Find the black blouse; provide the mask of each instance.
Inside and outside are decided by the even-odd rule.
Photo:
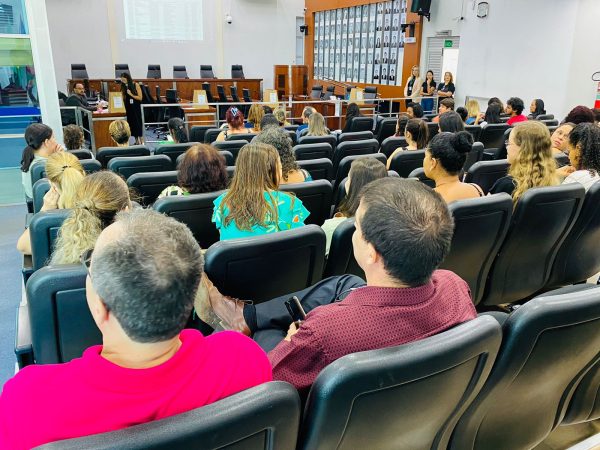
[[[504,192],[512,196],[516,186],[515,182],[512,176],[508,175],[497,180],[492,187],[488,193],[493,194]]]

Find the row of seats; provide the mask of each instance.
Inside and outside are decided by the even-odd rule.
[[[71,79],[90,79],[85,64],[71,64]],[[161,69],[160,65],[153,64],[149,64],[146,79],[161,79]],[[173,68],[173,79],[184,79],[189,78],[186,67],[185,65],[175,65]],[[205,79],[212,78],[216,78],[213,70],[212,65],[200,65],[200,78]],[[231,79],[243,79],[245,78],[242,65],[232,65],[231,74]],[[119,78],[121,74],[125,72],[131,75],[128,64],[115,64],[115,77]]]

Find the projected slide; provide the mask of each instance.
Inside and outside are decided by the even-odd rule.
[[[202,15],[202,0],[123,0],[125,23],[126,39],[140,39],[174,41],[203,40]]]

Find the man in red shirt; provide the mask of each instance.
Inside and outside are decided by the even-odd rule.
[[[453,220],[445,202],[437,193],[420,183],[399,178],[384,178],[371,183],[364,188],[356,217],[356,230],[353,236],[354,256],[366,275],[366,286],[360,278],[348,275],[326,279],[316,285],[295,294],[308,314],[297,328],[282,303],[291,296],[285,296],[254,306],[213,294],[210,299],[213,310],[227,325],[248,334],[253,333],[255,339],[269,354],[274,378],[290,382],[305,395],[322,368],[341,357],[351,353],[399,345],[428,337],[476,317],[468,285],[454,273],[436,269],[448,253],[453,233]]]
[[[515,97],[511,97],[507,102],[505,112],[511,116],[507,122],[508,125],[511,126],[516,123],[522,122],[528,120],[526,116],[522,114],[524,107],[524,103],[522,99]]]

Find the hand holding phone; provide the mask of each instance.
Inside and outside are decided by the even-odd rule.
[[[299,300],[296,296],[294,296],[284,303],[294,323],[298,325],[306,318],[306,314]]]

